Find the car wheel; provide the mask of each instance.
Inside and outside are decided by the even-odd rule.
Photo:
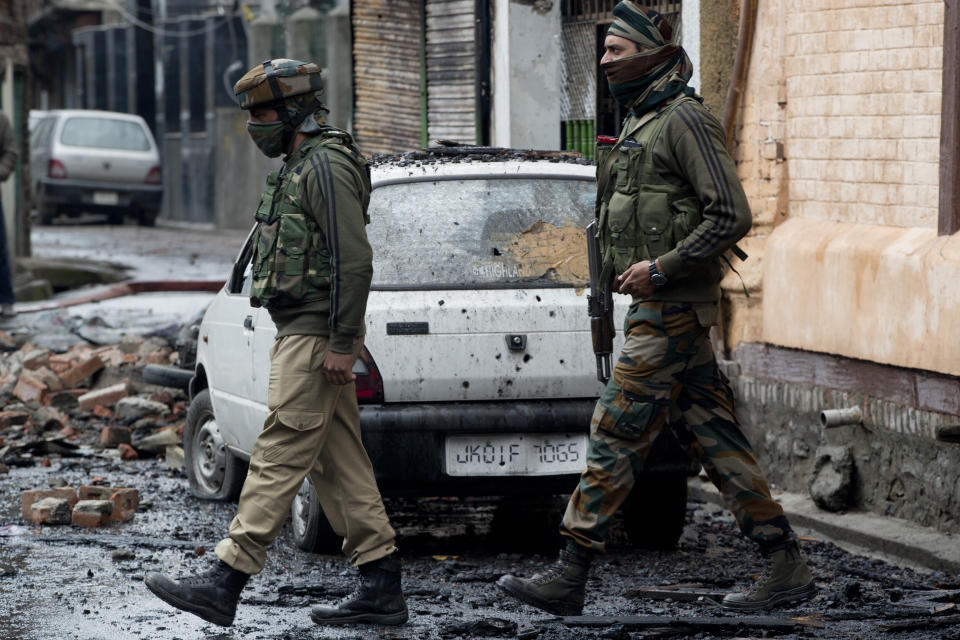
[[[214,413],[209,391],[205,388],[195,396],[190,405],[187,414],[183,440],[187,474],[191,491],[197,498],[216,500],[233,500],[238,497],[245,478],[245,464],[230,451],[223,440]]]
[[[623,518],[628,537],[633,545],[644,548],[666,550],[675,548],[684,528],[686,516],[687,488],[687,476],[683,473],[660,473],[639,476],[623,507]]]
[[[337,554],[342,550],[343,538],[335,533],[323,512],[312,484],[308,477],[303,482],[291,506],[292,533],[297,547],[308,552],[330,554]]]

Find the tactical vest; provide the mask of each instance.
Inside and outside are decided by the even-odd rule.
[[[605,286],[613,275],[622,273],[634,263],[659,257],[670,251],[700,223],[702,216],[701,204],[690,186],[681,180],[668,181],[654,167],[653,149],[670,114],[680,105],[694,98],[681,98],[673,102],[634,132],[629,131],[637,120],[628,120],[623,129],[629,134],[618,144],[604,191],[598,202],[598,217],[599,237],[603,260],[602,282]],[[603,171],[612,147],[598,145],[596,154],[598,167],[598,184],[604,185]]]
[[[369,168],[348,133],[331,128],[304,140],[294,153],[299,159],[269,174],[255,217],[258,223],[254,245],[252,270],[251,305],[255,307],[277,308],[293,306],[328,298],[330,294],[330,254],[323,234],[313,217],[303,209],[300,199],[299,182],[305,171],[313,165],[315,171],[309,174],[310,178],[319,180],[326,202],[332,203],[329,187],[323,181],[327,168],[321,163],[323,150],[332,150],[348,157],[354,163],[366,185],[363,204],[364,220],[369,225],[367,210],[370,188]]]

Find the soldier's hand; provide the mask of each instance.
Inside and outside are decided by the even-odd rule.
[[[623,273],[617,276],[614,283],[615,289],[618,293],[629,295],[640,298],[645,298],[653,295],[656,290],[656,286],[650,281],[649,266],[649,261],[642,261],[632,265]]]
[[[337,385],[343,385],[355,380],[357,376],[351,371],[356,358],[351,354],[345,354],[328,351],[325,357],[322,367],[324,376],[329,383]]]

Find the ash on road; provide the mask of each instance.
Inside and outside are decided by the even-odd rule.
[[[227,530],[235,505],[200,501],[189,496],[183,473],[165,469],[161,460],[122,461],[101,455],[53,460],[52,466],[16,468],[0,477],[0,493],[4,498],[0,518],[0,582],[0,640],[229,639],[296,640],[312,638],[419,638],[537,637],[546,639],[680,637],[769,637],[772,631],[706,632],[676,628],[655,635],[616,624],[587,628],[570,627],[501,595],[494,582],[507,571],[527,575],[553,559],[557,541],[550,533],[559,511],[550,503],[538,512],[515,515],[508,521],[497,520],[496,501],[444,499],[387,502],[405,562],[404,585],[412,620],[403,627],[321,628],[307,617],[310,604],[337,599],[351,590],[357,577],[341,557],[305,554],[294,547],[285,531],[273,545],[266,570],[252,580],[242,599],[234,627],[225,630],[173,609],[152,596],[141,582],[149,570],[183,574],[204,570],[214,559],[212,548]],[[686,530],[676,551],[647,551],[630,548],[621,529],[615,529],[609,553],[596,563],[584,614],[611,616],[731,617],[709,599],[687,602],[642,600],[628,594],[633,587],[686,583],[717,591],[742,586],[761,570],[750,544],[739,537],[731,517],[711,506],[690,503]],[[935,626],[950,619],[951,603],[917,600],[916,587],[954,587],[951,576],[921,573],[846,553],[827,541],[802,542],[820,583],[820,594],[810,603],[769,613],[785,620],[802,615],[820,624],[777,636],[785,638],[960,638],[960,628]],[[28,526],[19,519],[19,492],[61,479],[72,485],[87,484],[96,476],[113,486],[138,487],[143,503],[132,522],[99,529]],[[882,630],[899,619],[935,623],[933,628],[891,632]]]

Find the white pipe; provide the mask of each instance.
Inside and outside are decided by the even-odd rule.
[[[862,413],[860,407],[851,407],[849,408],[824,410],[820,412],[820,422],[823,428],[829,428],[862,423]]]

